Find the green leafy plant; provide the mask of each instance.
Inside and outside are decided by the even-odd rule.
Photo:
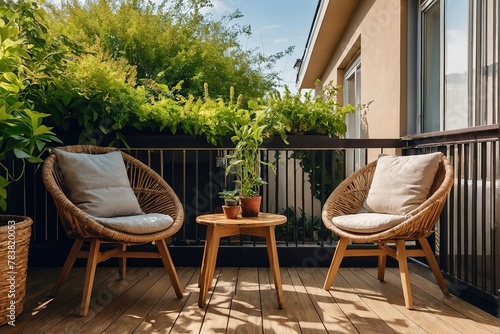
[[[240,190],[240,195],[244,197],[253,197],[258,195],[260,186],[268,183],[259,176],[259,166],[268,166],[274,173],[275,166],[271,163],[260,160],[259,146],[262,144],[264,137],[268,135],[265,131],[267,125],[262,123],[262,113],[257,113],[254,119],[240,128],[234,127],[235,134],[230,138],[235,145],[235,148],[232,154],[227,156],[229,162],[226,171],[226,175],[233,173],[236,177],[235,182]]]
[[[37,163],[43,162],[40,156],[48,142],[59,141],[49,127],[43,124],[43,119],[50,115],[34,110],[32,104],[25,97],[25,93],[31,86],[36,84],[35,79],[43,74],[44,67],[37,67],[41,64],[34,59],[38,54],[33,49],[35,45],[30,43],[26,35],[40,34],[44,27],[39,20],[39,11],[35,1],[22,1],[16,4],[12,3],[2,3],[0,10],[0,165],[5,173],[5,177],[0,175],[0,209],[6,211],[7,187],[9,183],[21,177],[23,172],[18,175],[12,175],[8,161],[14,158],[20,159],[24,162]]]
[[[225,189],[221,192],[219,192],[219,194],[220,198],[224,199],[225,203],[225,205],[230,206],[235,206],[239,205],[239,189],[237,188],[233,190]]]
[[[308,215],[303,208],[296,209],[292,206],[280,211],[280,214],[287,216],[287,224],[276,226],[277,239],[290,241],[301,240],[302,238],[315,239],[319,241],[325,240],[328,235],[328,231],[323,224],[320,216]]]
[[[354,112],[357,108],[349,104],[342,107],[337,101],[337,95],[341,87],[328,84],[321,90],[320,94],[313,96],[313,91],[307,91],[303,95],[301,91],[293,95],[286,86],[283,96],[276,92],[271,93],[267,99],[258,99],[249,102],[249,107],[254,110],[265,110],[265,124],[270,124],[269,131],[280,135],[286,143],[287,134],[302,134],[341,135],[346,132],[345,118],[345,114]]]
[[[242,109],[242,98],[241,94],[235,101],[234,87],[230,87],[230,95],[227,103],[221,98],[213,99],[209,97],[208,84],[204,84],[204,97],[196,99],[192,96],[187,99],[182,108],[181,122],[180,125],[186,134],[205,136],[208,142],[214,145],[220,144],[225,136],[233,135],[233,128],[239,128],[251,121],[251,116],[248,110]]]

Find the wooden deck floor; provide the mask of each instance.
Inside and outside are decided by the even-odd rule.
[[[436,284],[413,272],[411,276],[415,310],[405,309],[397,268],[388,268],[385,283],[376,281],[376,269],[342,268],[334,281],[334,286],[329,292],[321,289],[328,268],[281,268],[286,309],[278,309],[272,278],[267,268],[217,268],[214,289],[209,292],[209,304],[204,308],[197,307],[199,268],[178,268],[178,274],[182,285],[185,289],[183,299],[177,299],[163,268],[129,268],[127,279],[119,282],[116,268],[98,268],[89,315],[85,318],[77,315],[81,296],[84,274],[84,268],[74,268],[55,299],[48,301],[47,297],[58,273],[58,268],[30,268],[27,285],[27,293],[23,314],[16,319],[15,327],[7,325],[0,327],[0,333],[225,333],[457,333],[500,333],[500,319],[491,316],[454,296],[443,296]]]

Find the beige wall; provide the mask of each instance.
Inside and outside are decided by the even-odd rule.
[[[361,0],[353,16],[346,28],[320,80],[324,83],[332,83],[342,85],[344,70],[360,49],[361,51],[361,97],[362,103],[373,101],[366,115],[368,128],[367,133],[367,138],[396,138],[406,134],[406,45],[407,15],[406,0]]]

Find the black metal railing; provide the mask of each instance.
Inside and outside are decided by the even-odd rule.
[[[454,293],[458,295],[464,294],[471,298],[486,298],[487,304],[492,305],[493,313],[498,314],[498,292],[500,288],[500,249],[500,173],[499,169],[500,163],[500,125],[473,128],[459,131],[440,132],[404,138],[408,143],[407,154],[415,154],[439,150],[449,157],[454,167],[454,184],[436,231],[436,252],[439,257],[440,266],[453,284]]]

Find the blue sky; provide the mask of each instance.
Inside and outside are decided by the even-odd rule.
[[[251,24],[252,30],[252,36],[247,40],[242,40],[242,46],[250,48],[259,47],[267,56],[286,49],[290,46],[295,46],[293,54],[280,60],[277,64],[276,70],[280,73],[285,84],[294,92],[296,91],[295,82],[296,72],[293,66],[297,58],[302,57],[317,5],[319,0],[212,0],[213,7],[210,11],[216,19],[233,12],[238,8],[245,16],[237,21],[241,25]]]

